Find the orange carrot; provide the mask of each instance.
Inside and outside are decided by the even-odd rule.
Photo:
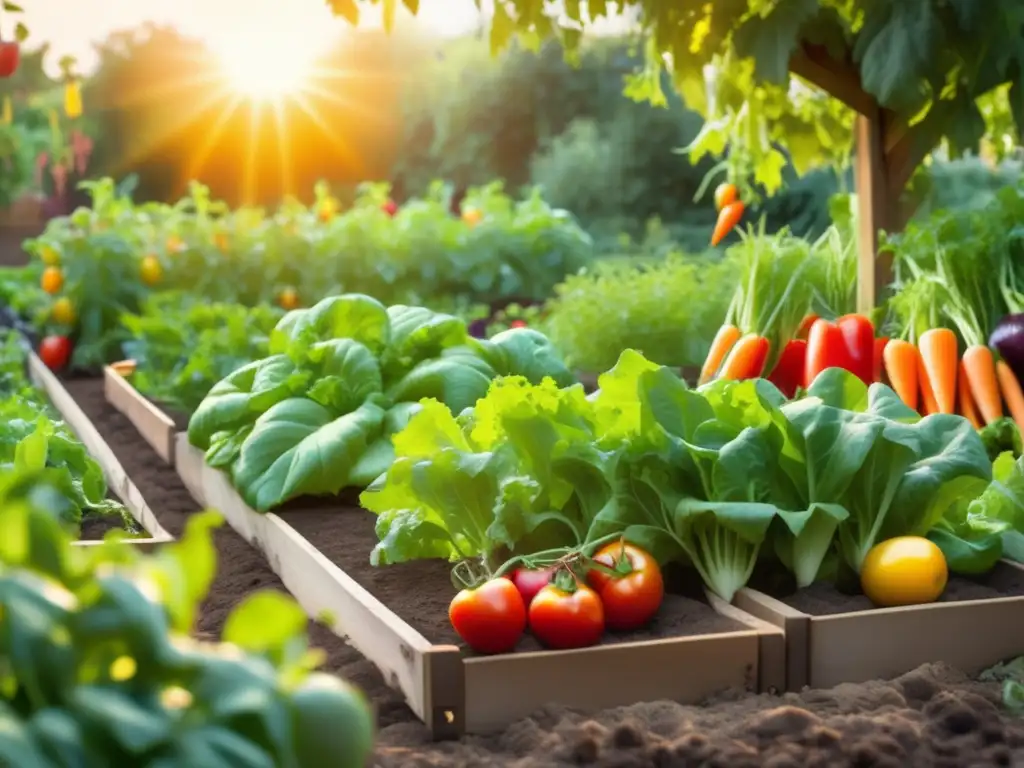
[[[994,358],[990,349],[984,345],[971,345],[964,353],[961,366],[961,376],[966,375],[970,392],[986,424],[1003,417],[1003,412],[1000,389],[996,374]]]
[[[768,356],[769,348],[769,343],[767,339],[757,334],[752,333],[744,336],[734,345],[723,365],[719,374],[720,378],[735,380],[754,378],[761,376]]]
[[[955,410],[957,369],[959,360],[958,355],[958,343],[955,333],[947,328],[935,328],[922,333],[917,343],[935,402],[940,413],[953,414]]]
[[[912,343],[899,339],[893,339],[886,344],[882,353],[885,370],[892,387],[908,407],[917,411],[919,399],[919,370],[922,364],[918,350]]]
[[[736,201],[727,205],[720,211],[717,222],[712,235],[711,242],[711,246],[717,246],[726,236],[740,221],[743,215],[745,208],[743,201]]]
[[[714,195],[716,210],[720,212],[723,208],[737,200],[738,196],[738,190],[736,186],[730,183],[722,183],[716,189]]]
[[[999,384],[1008,409],[1013,419],[1020,429],[1024,429],[1024,391],[1012,370],[1004,361],[1000,360],[996,363],[996,373]]]
[[[918,350],[918,380],[920,385],[921,399],[921,407],[917,410],[925,416],[938,413],[939,409],[929,377],[922,358]]]
[[[710,349],[700,373],[699,384],[703,384],[714,379],[727,355],[743,334],[736,326],[729,324],[722,325],[713,340]]]
[[[889,342],[888,337],[876,337],[874,341],[873,381],[881,383],[884,379],[884,351]]]
[[[970,421],[976,429],[980,429],[983,425],[978,415],[974,397],[972,394],[972,388],[968,376],[965,355],[965,359],[961,360],[958,381],[959,413]],[[995,377],[995,371],[993,366],[992,376]]]

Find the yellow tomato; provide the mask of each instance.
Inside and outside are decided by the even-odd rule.
[[[338,205],[334,200],[328,199],[320,203],[317,208],[317,217],[322,223],[326,223],[332,220],[336,214],[338,209]]]
[[[943,554],[937,545],[925,538],[916,536],[901,536],[881,542],[868,552],[861,569],[861,584],[864,594],[876,605],[882,607],[899,606],[935,602],[942,594],[948,581],[948,568]]]
[[[54,247],[47,245],[43,245],[40,251],[40,257],[43,263],[48,266],[58,266],[61,260],[59,252]]]
[[[60,268],[55,266],[50,266],[45,269],[42,275],[41,282],[42,289],[47,293],[53,295],[59,293],[63,286],[64,282],[63,274]]]
[[[282,290],[278,298],[278,302],[281,307],[287,311],[295,309],[299,307],[299,298],[295,288],[287,287]]]
[[[76,317],[75,309],[71,301],[67,297],[63,297],[54,302],[51,311],[51,318],[56,322],[65,325],[70,325],[74,324]]]
[[[480,210],[475,208],[470,207],[463,210],[462,213],[462,218],[464,222],[471,227],[473,227],[481,221],[483,216]]]
[[[150,255],[143,258],[140,267],[140,275],[142,280],[146,285],[153,286],[159,282],[162,276],[162,268],[160,262],[155,256]]]

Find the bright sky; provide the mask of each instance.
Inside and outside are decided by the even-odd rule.
[[[32,33],[28,43],[31,48],[44,41],[50,42],[53,53],[46,69],[56,74],[56,60],[64,54],[76,56],[83,72],[88,73],[96,63],[91,44],[102,40],[111,32],[137,27],[147,21],[174,25],[183,32],[203,38],[215,48],[237,47],[241,39],[245,45],[265,45],[271,58],[275,47],[282,52],[326,48],[334,37],[347,27],[347,22],[332,15],[324,0],[20,0],[26,12],[23,18]],[[477,27],[479,16],[473,0],[423,0],[418,19],[428,28],[443,35],[459,35]],[[361,26],[380,26],[380,9],[380,5],[364,8]],[[0,19],[0,31],[6,36],[12,34],[15,18]],[[610,31],[619,31],[621,22],[600,25]]]
[[[333,17],[324,0],[21,0],[25,13],[22,18],[31,30],[30,47],[49,41],[54,55],[46,67],[55,73],[58,56],[70,54],[77,58],[83,71],[89,72],[96,62],[91,43],[103,40],[110,32],[136,27],[147,21],[172,24],[182,31],[205,39],[216,47],[235,44],[240,35],[272,46],[276,37],[284,51],[307,46],[326,47],[332,39],[349,25],[344,20]],[[423,3],[419,17],[429,28],[444,34],[458,34],[474,29],[478,18],[473,0],[436,0]],[[378,6],[364,9],[361,24],[380,26],[380,11]],[[12,33],[16,19],[9,16],[0,20],[0,30],[6,37]]]

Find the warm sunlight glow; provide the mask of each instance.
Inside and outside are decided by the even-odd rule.
[[[286,41],[278,38],[268,42],[250,38],[243,40],[236,40],[222,46],[218,52],[231,88],[241,94],[256,99],[272,100],[295,94],[305,86],[312,73],[315,51],[311,51],[311,46],[302,44],[284,45]]]

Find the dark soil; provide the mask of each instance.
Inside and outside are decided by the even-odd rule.
[[[698,708],[668,702],[640,703],[587,716],[558,707],[548,707],[496,734],[436,745],[369,663],[324,628],[310,624],[312,642],[327,652],[326,669],[360,685],[377,707],[380,726],[374,768],[548,768],[587,765],[597,768],[685,767],[716,768],[840,768],[844,766],[896,768],[962,768],[1024,765],[1024,722],[1004,717],[999,702],[999,684],[975,682],[942,665],[926,665],[893,681],[840,686],[828,691],[810,690],[780,697],[727,694]],[[198,509],[174,472],[164,465],[122,416],[104,402],[101,381],[76,381],[66,385],[111,446],[163,525],[173,534],[180,533],[187,516]],[[221,568],[198,624],[201,632],[217,636],[230,609],[255,588],[283,588],[258,553],[226,527],[215,534]],[[349,541],[352,553],[370,551]]]
[[[378,542],[374,529],[376,515],[362,509],[340,504],[326,506],[323,500],[299,500],[277,512],[294,528],[362,586],[433,643],[460,645],[468,652],[448,620],[448,606],[456,592],[450,576],[450,564],[435,560],[421,561],[374,568],[370,563],[369,554]],[[602,643],[617,643],[656,638],[688,636],[747,630],[743,624],[717,614],[706,602],[694,577],[682,574],[668,580],[669,590],[661,609],[650,626],[638,632],[608,633]],[[542,650],[540,644],[527,634],[513,652]]]
[[[102,379],[73,379],[64,381],[64,385],[106,441],[164,528],[173,536],[180,535],[189,516],[200,510],[174,469],[165,464],[141,437],[130,421],[105,401]],[[204,637],[219,637],[229,612],[246,596],[259,589],[285,590],[278,577],[273,573],[261,554],[225,525],[214,533],[218,556],[218,573],[198,620],[197,631]],[[311,642],[327,654],[325,669],[341,676],[364,689],[377,706],[379,722],[383,726],[396,722],[409,722],[414,718],[399,695],[387,687],[375,667],[326,628],[312,622],[309,627]]]
[[[1016,596],[1024,596],[1024,571],[1000,562],[990,573],[978,578],[950,575],[946,589],[937,602],[954,602]],[[872,610],[877,607],[863,594],[850,594],[842,592],[830,583],[820,582],[789,595],[776,596],[788,605],[813,616],[825,616],[858,611]]]

